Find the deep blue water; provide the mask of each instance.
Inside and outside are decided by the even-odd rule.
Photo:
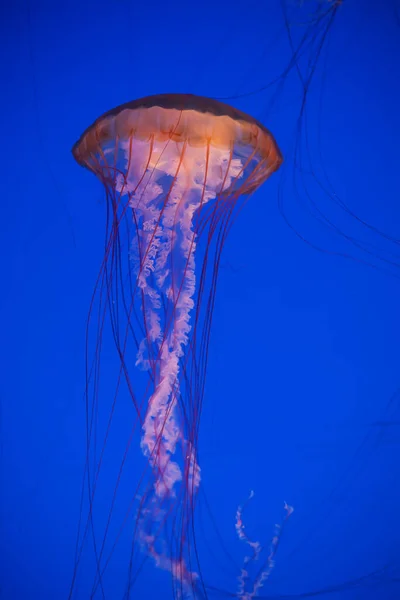
[[[284,166],[250,200],[232,229],[224,249],[214,315],[199,445],[203,481],[197,520],[202,571],[210,599],[235,597],[239,572],[246,550],[235,533],[235,511],[253,489],[256,494],[246,507],[246,531],[267,547],[287,501],[294,508],[276,554],[276,566],[259,596],[273,598],[327,597],[333,600],[394,600],[400,597],[400,484],[399,273],[400,171],[398,161],[400,86],[400,10],[392,0],[346,0],[325,18],[320,17],[332,4],[208,0],[198,3],[178,1],[135,4],[132,0],[49,2],[45,0],[18,0],[1,8],[2,217],[1,222],[2,319],[0,553],[0,598],[7,600],[55,600],[67,598],[72,574],[85,450],[84,361],[86,318],[102,255],[106,203],[100,182],[75,163],[69,150],[85,128],[99,115],[122,102],[160,92],[187,92],[223,99],[259,119],[274,133],[285,158]],[[146,561],[131,598],[167,600],[172,597],[169,576]],[[122,598],[127,571],[128,530],[103,578],[108,599]],[[93,581],[93,558],[88,546],[74,599],[85,599]],[[101,372],[104,398],[113,385],[107,378],[107,365],[116,360],[110,338]],[[104,520],[108,506],[106,499],[93,517]],[[132,492],[125,483],[121,502]],[[302,113],[303,89],[310,83]],[[114,467],[112,452],[104,470]],[[107,495],[107,478],[98,494]]]

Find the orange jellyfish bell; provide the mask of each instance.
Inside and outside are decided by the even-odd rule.
[[[258,188],[281,164],[282,156],[272,135],[259,121],[228,105],[212,99],[188,94],[162,94],[147,97],[121,105],[109,111],[96,120],[82,135],[71,151],[78,163],[94,171],[98,176],[108,179],[114,177],[121,154],[129,157],[125,169],[138,171],[138,160],[143,168],[161,171],[173,156],[181,158],[182,168],[186,171],[191,159],[205,158],[207,153],[209,169],[221,161],[221,153],[229,153],[230,161],[241,158],[241,169],[237,174],[231,191],[240,189],[240,193],[247,194]],[[162,150],[167,153],[162,160],[160,156]],[[229,166],[224,174],[228,176]],[[206,173],[205,182],[210,175]]]
[[[140,497],[133,542],[161,568],[170,572],[176,590],[191,589],[199,581],[194,550],[193,514],[201,473],[197,458],[197,445],[206,374],[211,325],[220,255],[227,234],[240,206],[240,200],[249,196],[280,167],[282,156],[272,134],[254,118],[218,101],[192,95],[166,94],[143,98],[120,106],[104,114],[85,131],[72,149],[76,161],[96,174],[104,185],[108,199],[106,248],[96,288],[99,302],[93,301],[89,320],[96,328],[94,372],[98,372],[107,314],[120,365],[110,409],[107,432],[99,459],[94,449],[96,481],[100,477],[102,460],[109,442],[117,395],[129,398],[130,420],[125,417],[121,427],[127,424],[132,428],[116,477],[112,506],[124,475],[133,437],[140,431],[140,448],[147,460],[144,472],[137,476],[135,496]],[[98,418],[92,416],[97,410],[98,380],[89,374],[87,383],[88,429],[88,454],[95,434],[91,431]],[[108,524],[98,551],[94,589],[99,585],[99,576],[109,563],[104,551],[109,530]],[[125,476],[132,487],[132,472]],[[94,490],[91,494],[91,511],[95,501]]]

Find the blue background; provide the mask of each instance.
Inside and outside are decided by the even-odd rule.
[[[206,0],[139,3],[130,0],[67,2],[18,1],[1,7],[1,125],[2,129],[1,294],[2,335],[0,404],[1,410],[0,597],[9,600],[66,598],[71,579],[85,447],[84,384],[84,335],[89,302],[102,257],[105,204],[101,183],[75,164],[69,150],[82,131],[105,110],[131,99],[160,92],[188,92],[225,99],[263,121],[274,133],[286,158],[284,167],[251,198],[232,231],[224,250],[213,325],[200,445],[203,486],[200,545],[205,583],[221,590],[209,597],[234,597],[240,566],[247,549],[237,539],[234,527],[235,510],[253,488],[256,494],[245,510],[247,532],[267,546],[286,501],[295,507],[282,539],[273,572],[261,595],[268,597],[308,597],[305,593],[326,591],[333,600],[399,599],[400,492],[399,295],[399,247],[346,215],[332,199],[340,198],[361,218],[395,239],[400,221],[398,144],[400,139],[399,24],[394,1],[349,0],[337,8],[307,98],[307,118],[302,118],[301,175],[295,165],[296,124],[302,100],[302,89],[295,68],[284,78],[284,85],[250,95],[283,72],[292,55],[280,2]],[[287,10],[295,45],[305,32],[322,36],[326,22],[313,21],[316,4],[288,2]],[[170,598],[168,577],[148,564],[137,584],[138,599]],[[108,578],[109,599],[122,597],[119,586],[126,576],[126,558],[116,554]],[[365,251],[316,220],[315,207],[347,235],[362,241]],[[306,75],[308,58],[316,55],[317,43],[304,54],[300,65]],[[304,243],[282,218],[282,211],[298,233],[311,243]],[[85,570],[76,598],[85,598]],[[338,196],[327,195],[326,173]],[[324,183],[324,189],[309,175],[312,169]],[[354,581],[375,571],[355,587]],[[222,547],[214,523],[230,557]]]

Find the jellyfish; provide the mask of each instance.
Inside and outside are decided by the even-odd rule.
[[[193,516],[201,477],[197,451],[213,311],[221,253],[227,234],[247,199],[280,167],[282,156],[273,135],[256,119],[219,101],[188,94],[163,94],[136,100],[114,108],[97,119],[82,135],[73,147],[73,156],[80,165],[92,171],[104,186],[107,200],[106,232],[103,258],[92,301],[88,322],[94,326],[95,334],[86,345],[93,350],[93,360],[87,359],[86,411],[87,425],[86,481],[90,505],[75,559],[74,582],[83,547],[89,536],[93,538],[96,568],[91,598],[105,585],[104,576],[114,550],[129,522],[133,524],[125,594],[128,598],[135,579],[135,562],[139,553],[151,559],[155,566],[170,573],[175,596],[183,598],[201,597],[201,580],[194,540]],[[101,470],[120,396],[129,400],[130,411],[124,421],[130,431],[118,468],[103,535],[100,540],[93,524]],[[100,384],[101,356],[111,336],[114,344],[118,363],[114,387],[110,392],[109,416],[100,446],[96,429]],[[124,477],[127,482],[131,500],[119,525],[114,530],[114,542],[109,545],[117,495]],[[137,437],[144,464],[135,480],[127,468],[133,440]]]

